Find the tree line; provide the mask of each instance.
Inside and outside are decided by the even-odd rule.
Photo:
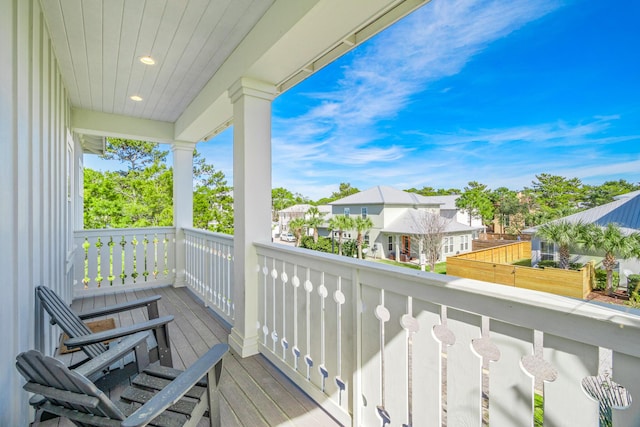
[[[116,171],[99,171],[86,168],[84,172],[84,228],[168,226],[173,224],[173,169],[166,164],[167,151],[160,150],[157,144],[141,141],[108,138],[103,159],[120,161],[124,168]],[[640,189],[640,184],[622,180],[605,182],[601,185],[585,185],[578,179],[540,173],[531,185],[520,190],[513,190],[503,187],[492,190],[487,185],[472,180],[463,188],[436,189],[431,187],[411,188],[404,190],[427,196],[458,194],[457,207],[481,218],[486,226],[496,221],[509,233],[518,234],[523,228],[538,225],[587,209],[613,201],[615,196]],[[198,152],[194,151],[193,172],[194,176],[193,219],[194,227],[233,234],[233,190],[227,183],[225,175],[206,162]],[[344,182],[329,196],[315,201],[282,187],[272,189],[272,220],[277,221],[279,211],[296,204],[322,205],[359,192],[358,188]]]
[[[125,168],[115,171],[99,171],[88,168],[84,168],[84,228],[115,228],[169,226],[173,225],[173,169],[166,164],[167,151],[160,150],[155,143],[140,141],[108,138],[103,159],[117,161]],[[198,152],[194,150],[193,165],[194,186],[193,191],[193,227],[224,233],[233,234],[233,206],[232,189],[227,183],[224,174],[206,161]]]

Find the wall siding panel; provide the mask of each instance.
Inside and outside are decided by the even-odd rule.
[[[0,0],[0,141],[4,163],[0,171],[0,269],[3,273],[3,293],[4,303],[0,315],[2,327],[0,338],[4,348],[0,355],[0,381],[4,386],[0,391],[0,425],[28,425],[32,414],[28,404],[28,394],[21,389],[22,381],[14,366],[16,354],[36,347],[50,354],[55,350],[57,331],[35,315],[34,287],[45,283],[70,298],[71,293],[67,277],[70,228],[67,221],[66,164],[66,139],[70,109],[66,90],[59,72],[38,1],[12,0]]]

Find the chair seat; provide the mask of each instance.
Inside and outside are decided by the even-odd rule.
[[[122,426],[131,427],[148,425],[168,427],[181,426],[196,426],[203,417],[209,417],[209,426],[220,426],[218,385],[222,371],[222,360],[229,348],[227,344],[217,344],[185,371],[161,366],[147,365],[122,393],[119,401],[113,401],[81,372],[70,369],[60,361],[33,350],[19,354],[16,359],[16,368],[27,381],[23,389],[43,397],[38,402],[38,407],[45,412],[69,418],[78,425],[95,426]],[[143,335],[135,338],[143,347],[137,354],[147,354]],[[104,363],[96,359],[88,363],[99,369]],[[122,345],[124,351],[128,345]]]

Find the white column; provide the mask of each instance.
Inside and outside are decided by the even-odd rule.
[[[240,355],[244,357],[258,353],[258,338],[256,325],[258,316],[257,268],[258,260],[253,241],[271,242],[271,103],[275,95],[275,86],[263,82],[242,78],[229,89],[229,95],[233,104],[234,140],[233,161],[234,213],[234,288],[235,320],[229,339],[230,346]]]
[[[176,271],[174,286],[179,287],[185,286],[185,266],[186,260],[185,255],[184,232],[184,227],[193,227],[193,153],[196,143],[177,141],[172,144],[173,162],[173,198],[174,226],[176,229],[175,265]]]

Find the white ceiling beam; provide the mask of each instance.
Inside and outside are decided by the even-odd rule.
[[[71,127],[74,132],[82,134],[141,140],[160,143],[172,143],[174,140],[174,123],[132,117],[81,109],[72,108],[71,115]]]

